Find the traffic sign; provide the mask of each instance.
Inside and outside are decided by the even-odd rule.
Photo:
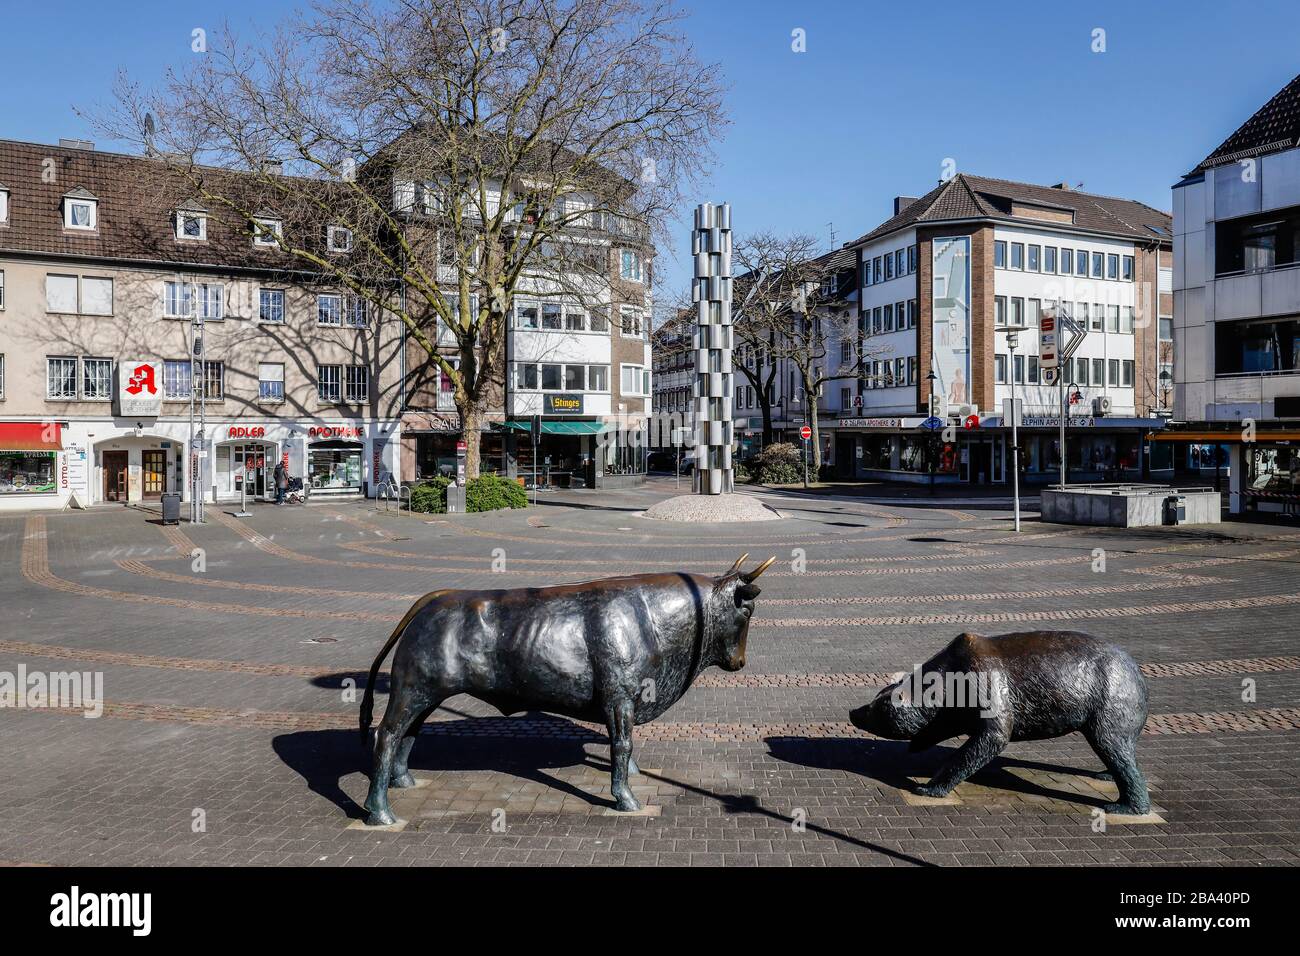
[[[811,440],[812,430],[808,425],[805,425],[800,428],[800,437],[805,441]]]
[[[1058,367],[1058,329],[1055,315],[1051,313],[1042,313],[1040,320],[1040,365],[1044,371]]]
[[[972,414],[966,417],[963,424],[966,429],[978,429],[980,426],[980,419],[978,415]]]
[[[922,427],[932,431],[938,430],[944,428],[946,423],[942,418],[931,416],[922,422]]]

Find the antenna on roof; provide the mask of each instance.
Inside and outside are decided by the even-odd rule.
[[[146,113],[143,122],[143,127],[146,151],[148,155],[153,155],[155,151],[153,144],[153,139],[155,132],[155,123],[151,113]]]
[[[830,233],[830,247],[832,251],[837,248],[837,238],[833,222],[829,222],[828,225]]]

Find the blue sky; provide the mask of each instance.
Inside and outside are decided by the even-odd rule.
[[[736,231],[808,232],[843,244],[887,218],[893,195],[920,195],[937,183],[943,161],[951,157],[959,171],[1041,183],[1082,182],[1086,191],[1131,197],[1168,210],[1171,185],[1300,70],[1300,4],[1289,2],[964,3],[857,0],[695,0],[687,26],[704,60],[719,63],[730,87],[728,106],[733,124],[717,147],[719,162],[701,199],[731,201]],[[227,0],[223,2],[134,1],[129,5],[61,0],[57,18],[46,4],[7,2],[5,56],[0,58],[0,136],[48,143],[64,136],[93,136],[72,109],[104,100],[118,67],[146,82],[188,58],[192,28],[255,22],[270,24],[294,5],[292,0]],[[675,230],[674,254],[660,255],[660,277],[667,290],[682,288],[689,273],[685,218]],[[791,51],[794,29],[806,31],[806,53]],[[1093,30],[1105,29],[1106,52],[1093,53]]]

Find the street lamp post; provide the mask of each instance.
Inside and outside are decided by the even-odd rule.
[[[1021,529],[1019,478],[1018,415],[1016,392],[1016,372],[1014,363],[1015,353],[1018,346],[1019,329],[1007,331],[1008,350],[1010,355],[1011,402],[1013,489],[1014,529],[1018,533]]]

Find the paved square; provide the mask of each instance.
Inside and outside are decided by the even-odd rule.
[[[504,865],[509,864],[877,865],[1046,864],[1296,864],[1300,842],[1300,527],[1256,525],[1133,531],[1052,527],[1031,520],[1017,537],[1000,502],[763,494],[783,518],[746,526],[671,525],[640,517],[645,507],[675,492],[670,479],[599,497],[563,492],[524,512],[424,517],[386,514],[363,502],[255,509],[244,521],[214,507],[205,526],[162,527],[151,512],[129,508],[0,517],[0,673],[103,675],[102,715],[41,707],[0,709],[0,740],[8,771],[0,779],[0,862],[76,864]],[[432,588],[540,585],[645,570],[721,571],[743,552],[778,561],[764,577],[744,671],[710,671],[661,719],[636,729],[634,793],[653,809],[635,817],[611,813],[604,729],[538,713],[506,718],[471,698],[451,698],[427,723],[410,761],[420,787],[390,793],[404,827],[378,831],[358,826],[369,768],[357,730],[357,706],[371,660],[412,600]],[[940,801],[913,796],[907,782],[927,776],[959,740],[920,754],[856,731],[846,717],[893,673],[911,669],[963,630],[992,633],[1040,627],[1083,629],[1125,645],[1145,670],[1152,704],[1138,759],[1153,785],[1154,818],[1098,824],[1095,811],[1115,793],[1083,738],[1012,744],[996,762]]]

